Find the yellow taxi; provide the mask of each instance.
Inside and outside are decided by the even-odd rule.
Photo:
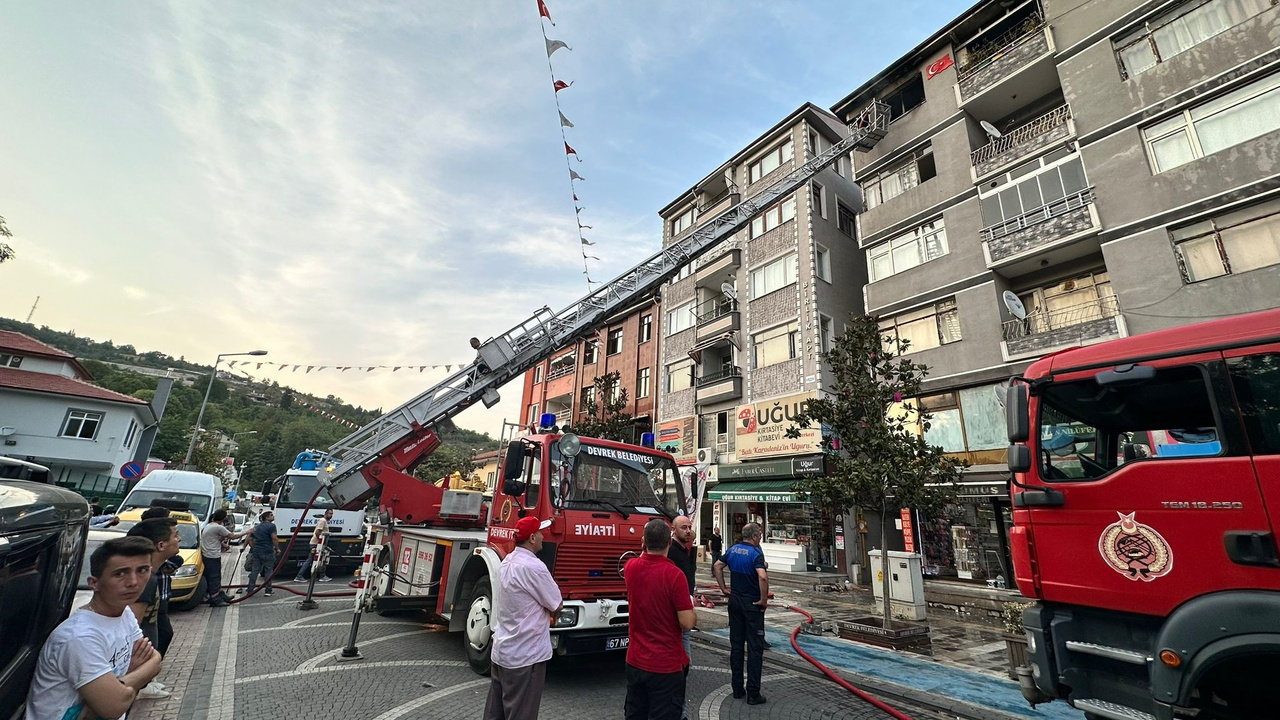
[[[170,516],[178,521],[179,543],[179,554],[184,562],[173,574],[171,585],[170,604],[184,610],[195,609],[207,595],[206,583],[203,576],[203,562],[199,547],[199,524],[196,516],[188,512],[171,511]],[[114,530],[126,531],[141,520],[143,509],[131,509],[118,514],[119,524],[113,527]]]

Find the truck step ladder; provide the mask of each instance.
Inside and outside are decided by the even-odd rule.
[[[1149,713],[1112,702],[1094,699],[1080,699],[1072,701],[1075,708],[1084,712],[1093,714],[1099,717],[1111,720],[1156,720],[1155,716]]]

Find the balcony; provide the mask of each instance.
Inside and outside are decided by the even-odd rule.
[[[993,119],[1007,116],[1028,100],[1040,97],[1060,84],[1053,56],[1055,48],[1048,27],[1040,16],[1031,16],[1000,36],[969,48],[967,61],[958,67],[956,89],[958,104],[978,119]]]
[[[1016,275],[1027,268],[1012,267],[1021,264],[1031,255],[1070,244],[1096,232],[1100,224],[1093,203],[1092,188],[1086,188],[982,230],[982,240],[988,268],[1001,268],[1006,276]],[[1068,254],[1073,257],[1090,250],[1084,248]],[[1059,260],[1070,259],[1065,256],[1054,259]]]
[[[697,378],[696,402],[700,404],[707,404],[742,398],[742,379],[741,368],[731,365],[724,365],[718,370],[701,376]]]
[[[1036,119],[1006,133],[971,153],[971,172],[975,183],[1057,142],[1073,137],[1075,133],[1069,106],[1063,105]]]
[[[698,320],[695,343],[699,346],[707,347],[706,341],[716,338],[725,336],[729,333],[741,329],[740,314],[737,301],[724,295],[720,295],[697,306],[694,310]]]
[[[1001,349],[1006,362],[1036,357],[1064,348],[1093,344],[1128,335],[1123,316],[1119,312],[1116,296],[1106,296],[1095,300],[1056,310],[1032,312],[1024,319],[1014,319],[1003,323]]]
[[[726,252],[704,256],[705,259],[699,261],[695,274],[698,285],[704,287],[718,289],[722,283],[727,282],[734,285],[738,269],[741,265],[741,249],[731,249]]]
[[[700,220],[717,214],[735,205],[740,199],[740,194],[736,184],[727,184],[724,188],[714,193],[705,192],[699,200],[697,214]]]

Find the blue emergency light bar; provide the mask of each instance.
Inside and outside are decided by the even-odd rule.
[[[556,423],[556,415],[553,413],[543,413],[540,417],[540,428],[552,428]]]
[[[650,432],[651,433],[643,433],[639,444],[644,447],[651,448],[655,448],[655,434]]]

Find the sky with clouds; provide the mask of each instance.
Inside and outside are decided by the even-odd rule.
[[[468,338],[498,335],[546,305],[557,311],[587,291],[536,0],[376,2],[190,2],[0,4],[6,46],[0,78],[0,209],[19,257],[0,266],[0,315],[23,319],[38,295],[35,323],[209,363],[218,354],[264,347],[272,360],[309,365],[420,365],[469,362]],[[545,0],[556,23],[546,33],[573,48],[553,55],[557,77],[574,85],[559,94],[583,178],[578,190],[596,255],[591,277],[607,280],[656,251],[662,234],[656,211],[801,104],[829,106],[964,10],[971,0],[656,0]],[[367,407],[393,408],[444,377],[444,371],[305,374],[262,370],[260,376]],[[458,424],[495,433],[503,417],[517,417],[520,387],[511,384],[496,409],[468,409]]]

